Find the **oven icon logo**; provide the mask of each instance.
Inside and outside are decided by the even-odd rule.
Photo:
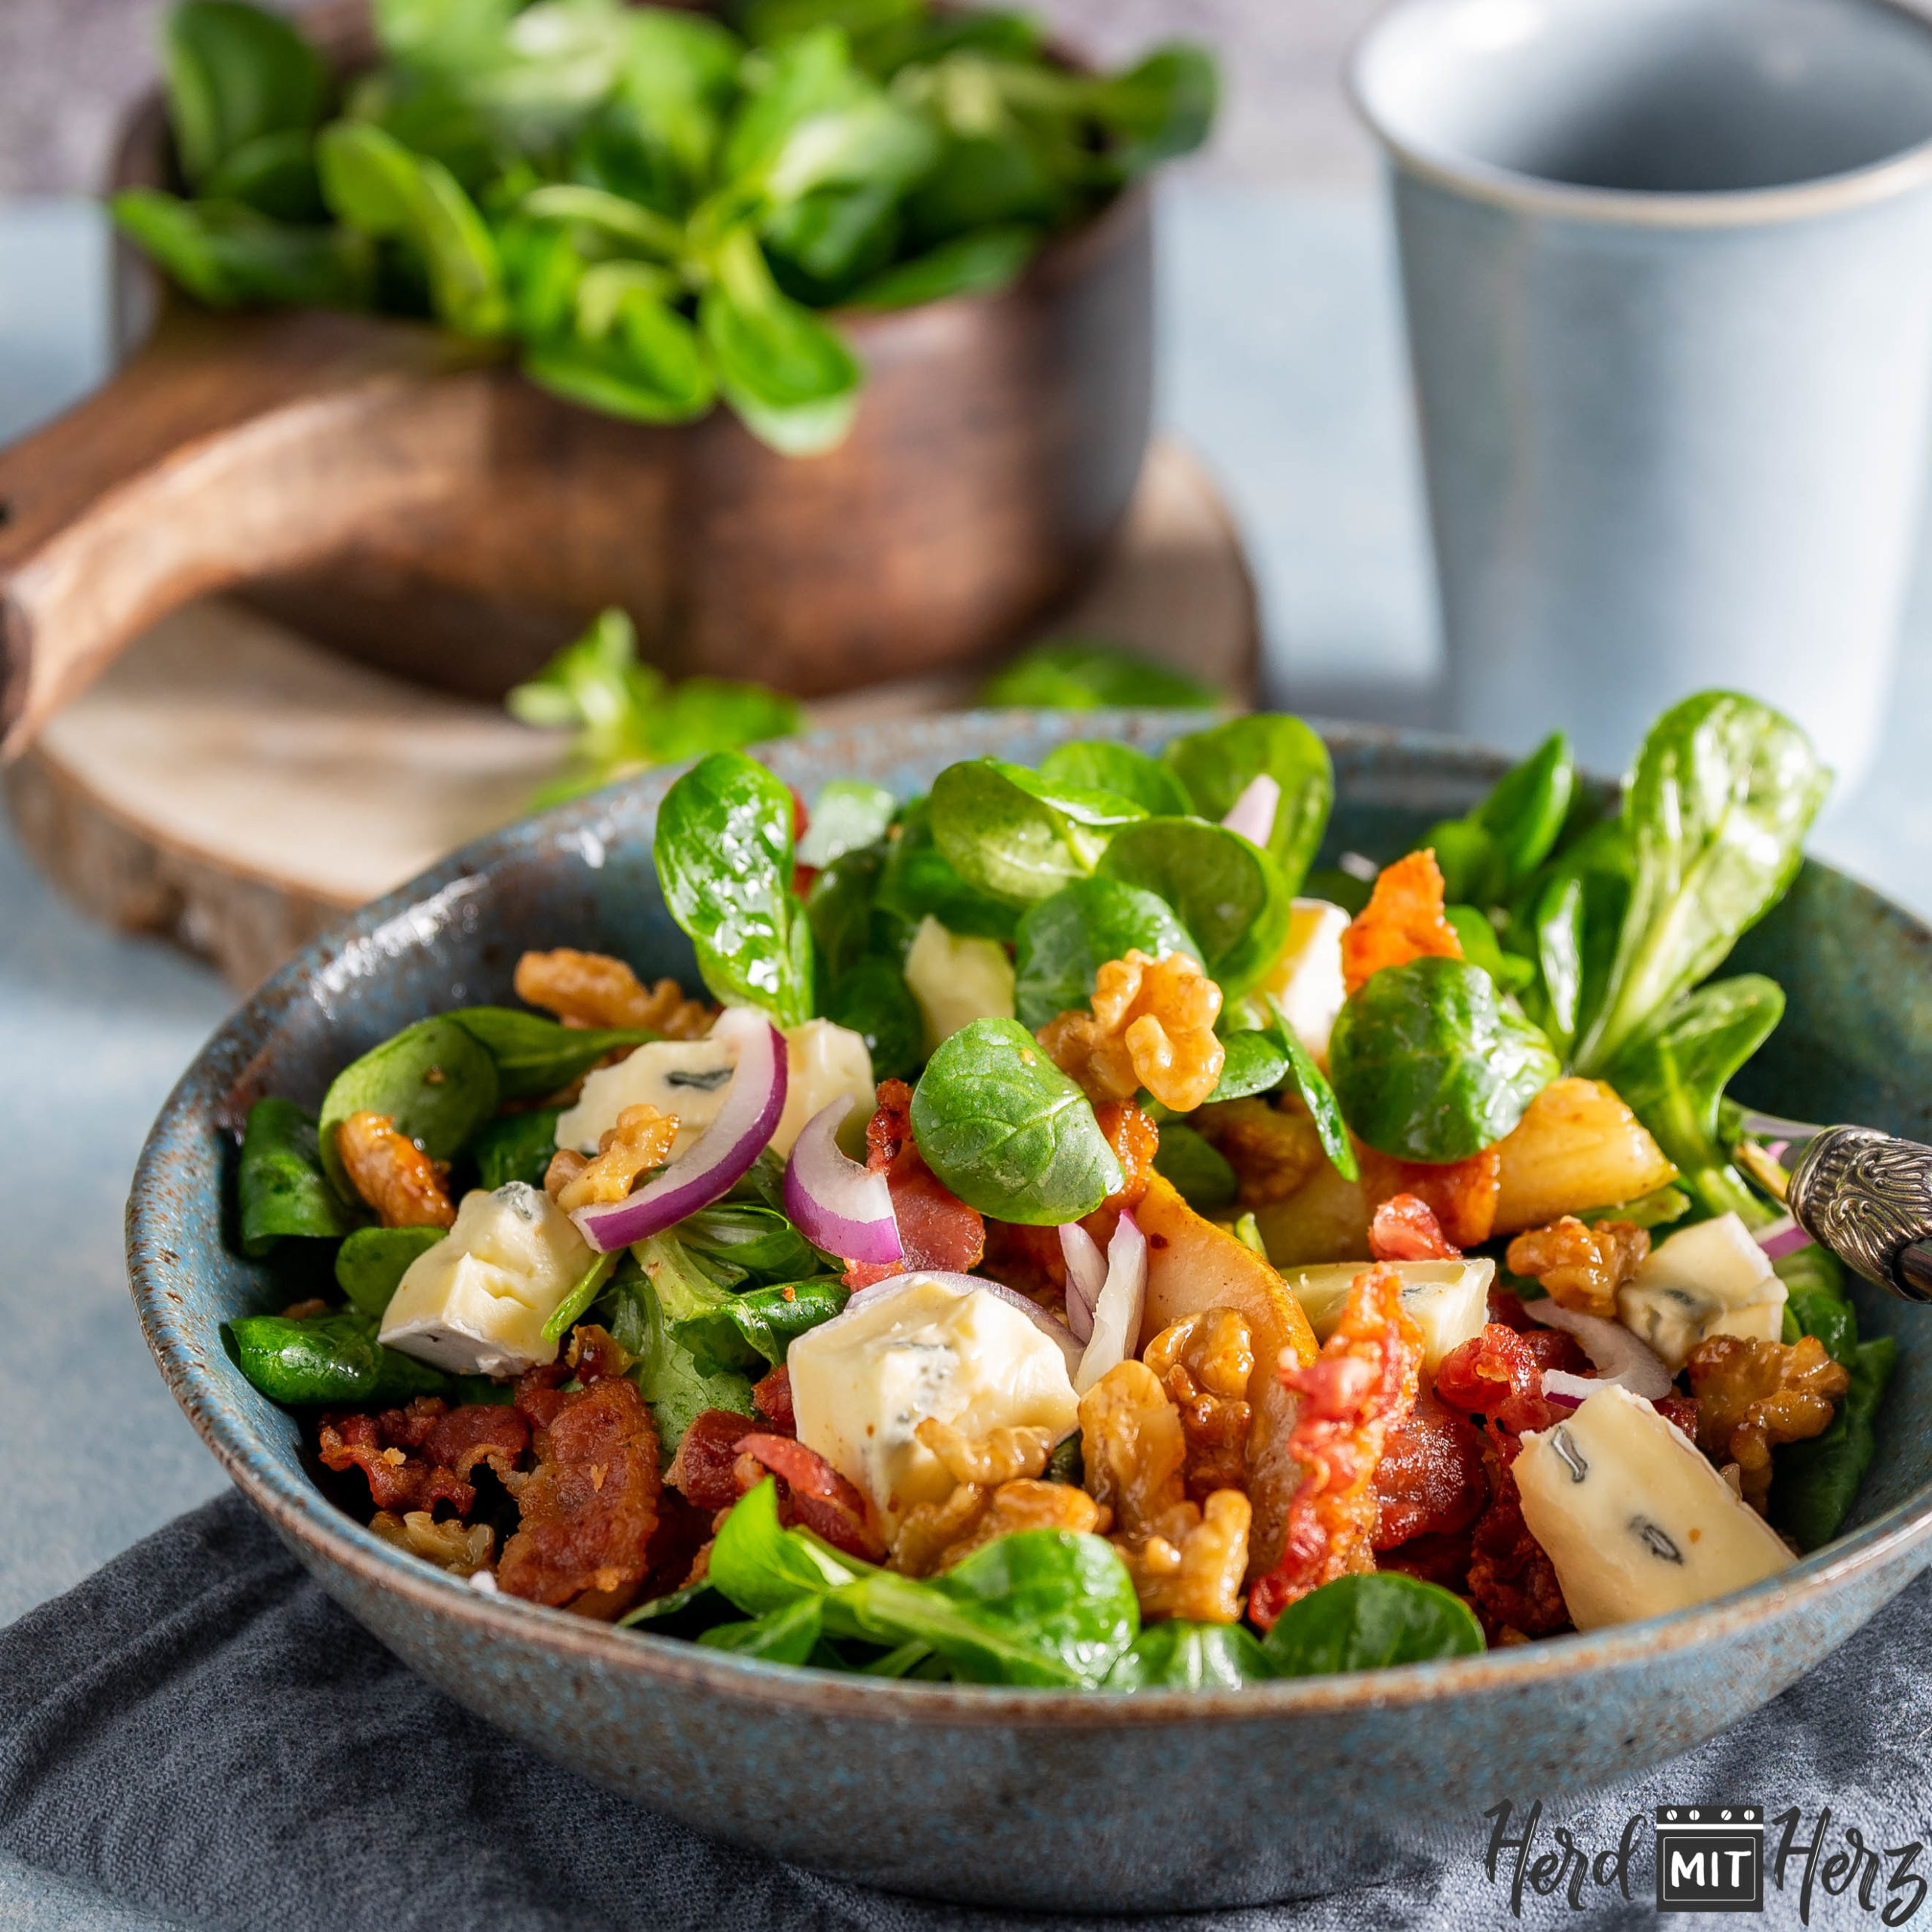
[[[1764,1906],[1764,1814],[1761,1805],[1659,1806],[1654,1811],[1656,1844],[1656,1905],[1658,1912],[1762,1912]]]

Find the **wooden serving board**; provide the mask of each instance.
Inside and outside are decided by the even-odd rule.
[[[454,847],[518,817],[534,789],[556,771],[565,739],[518,725],[500,709],[407,683],[334,654],[236,603],[213,597],[183,605],[152,626],[101,678],[47,722],[34,744],[4,771],[6,798],[21,844],[57,884],[99,917],[122,928],[162,933],[214,961],[237,986],[248,987],[337,917],[423,870]],[[1151,451],[1126,522],[1090,590],[1050,629],[1121,642],[1251,698],[1259,653],[1254,596],[1233,522],[1204,470],[1178,445],[1158,441]],[[878,685],[812,703],[814,722],[848,724],[970,703],[980,675],[952,673]]]

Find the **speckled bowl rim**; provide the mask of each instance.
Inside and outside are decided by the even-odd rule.
[[[294,1545],[369,1583],[394,1591],[427,1617],[452,1619],[478,1637],[498,1636],[551,1650],[561,1663],[578,1661],[820,1717],[934,1725],[1097,1729],[1300,1716],[1368,1709],[1435,1706],[1459,1697],[1516,1690],[1543,1681],[1641,1665],[1658,1655],[1737,1639],[1932,1539],[1932,1481],[1857,1531],[1743,1592],[1667,1617],[1489,1651],[1473,1657],[1357,1673],[1275,1681],[1235,1690],[1145,1690],[1125,1694],[939,1684],[823,1672],[752,1659],[476,1591],[385,1543],[347,1516],[269,1448],[200,1361],[186,1321],[186,1268],[157,1219],[171,1157],[216,1128],[216,1108],[272,1032],[279,1011],[355,948],[359,958],[380,954],[386,937],[405,944],[423,922],[468,896],[460,883],[503,862],[508,842],[541,835],[555,845],[585,835],[614,792],[605,792],[487,835],[331,929],[269,978],[213,1034],[165,1103],[144,1146],[132,1181],[126,1217],[130,1287],[146,1340],[176,1400],[239,1490]],[[1469,760],[1472,771],[1503,767],[1494,755],[1446,735],[1313,720],[1331,746]],[[951,713],[985,724],[1037,718],[1028,712]],[[1110,718],[1171,718],[1174,714],[1094,712],[1081,721],[1104,734]],[[1886,901],[1890,912],[1932,950],[1932,930]],[[632,780],[623,789],[666,786],[681,767]],[[904,726],[888,724],[813,737],[859,739]]]

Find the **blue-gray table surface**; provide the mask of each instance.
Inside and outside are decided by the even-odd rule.
[[[118,1550],[220,1488],[223,1480],[153,1371],[125,1294],[120,1227],[127,1181],[146,1128],[177,1075],[232,1001],[211,971],[156,943],[104,933],[52,894],[0,827],[0,1306],[7,1340],[0,1363],[0,1622],[64,1590]],[[1186,186],[1164,192],[1161,235],[1161,417],[1206,457],[1239,517],[1262,595],[1272,697],[1302,706],[1426,723],[1435,658],[1424,524],[1411,436],[1389,240],[1379,205],[1365,197]],[[0,202],[0,441],[45,418],[99,380],[106,365],[104,233],[85,203]],[[1887,744],[1872,777],[1835,808],[1814,848],[1920,913],[1932,913],[1932,799],[1920,778],[1932,752],[1932,543],[1927,544],[1909,619]],[[0,1857],[0,1925],[132,1928],[155,1922]]]

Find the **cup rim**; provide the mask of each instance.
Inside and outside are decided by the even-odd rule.
[[[1833,215],[1888,200],[1932,182],[1932,137],[1865,166],[1801,181],[1747,189],[1673,191],[1598,188],[1550,180],[1410,138],[1397,132],[1371,102],[1364,69],[1376,44],[1399,17],[1444,5],[1444,0],[1390,0],[1356,35],[1346,59],[1343,78],[1346,94],[1355,112],[1401,169],[1440,189],[1509,211],[1607,226],[1688,230],[1762,226]],[[1901,0],[1851,0],[1851,3],[1888,12],[1932,39],[1932,22]]]

